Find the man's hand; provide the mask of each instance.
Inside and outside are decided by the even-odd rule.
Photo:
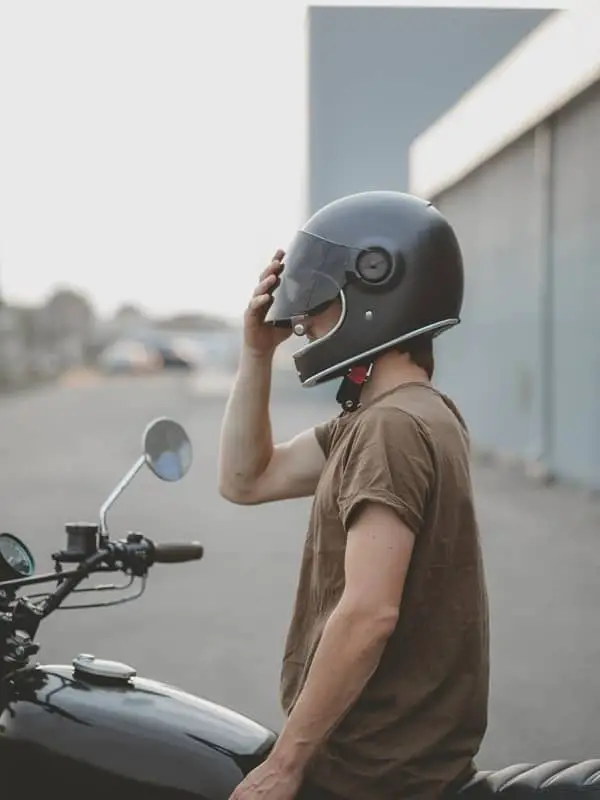
[[[297,768],[284,766],[268,759],[247,775],[243,781],[236,788],[228,800],[294,800],[303,782],[303,771]]]
[[[291,328],[282,328],[271,325],[265,324],[264,320],[267,312],[272,302],[272,291],[277,286],[280,274],[283,268],[282,261],[284,254],[284,250],[278,250],[271,263],[262,273],[244,315],[244,343],[248,351],[255,355],[260,357],[272,355],[276,348],[292,334]]]

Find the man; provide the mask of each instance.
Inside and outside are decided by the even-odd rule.
[[[432,387],[432,338],[458,323],[463,299],[463,267],[460,249],[451,226],[430,203],[397,192],[367,192],[336,200],[316,213],[298,234],[286,256],[280,250],[262,276],[245,314],[244,343],[239,370],[223,423],[219,471],[221,494],[234,503],[253,504],[314,495],[295,606],[283,660],[281,696],[287,719],[272,754],[235,789],[232,800],[290,800],[295,797],[359,800],[435,800],[468,780],[487,724],[489,666],[487,597],[469,472],[468,435],[455,404]],[[308,337],[308,344],[293,355],[300,379],[305,387],[340,377],[341,415],[282,444],[273,445],[268,408],[273,353],[292,332]]]

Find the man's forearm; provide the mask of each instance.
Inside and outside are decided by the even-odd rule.
[[[366,616],[347,613],[343,606],[339,606],[332,614],[324,629],[322,637],[314,656],[305,685],[280,735],[272,755],[273,759],[292,769],[304,768],[333,730],[350,709],[377,668],[391,630],[389,620],[380,622]]]
[[[273,443],[269,412],[269,404],[272,369],[272,356],[257,356],[243,347],[237,373],[231,395],[227,404],[222,425],[219,458],[219,489],[226,495],[241,493],[265,471],[273,452]]]

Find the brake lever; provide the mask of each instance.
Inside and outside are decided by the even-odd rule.
[[[135,576],[131,575],[128,582],[120,585],[116,584],[101,584],[96,586],[85,588],[75,588],[72,593],[86,593],[95,592],[124,590],[130,587],[134,581]]]
[[[60,582],[56,591],[52,593],[44,605],[44,616],[47,616],[59,607],[63,600],[74,591],[78,584],[86,578],[100,566],[108,554],[104,549],[95,553],[80,564],[78,568],[72,571],[70,577],[63,578],[64,573],[60,573]]]
[[[91,608],[104,608],[124,604],[137,599],[145,593],[147,578],[142,576],[141,581],[141,589],[135,594],[129,595],[128,597],[113,601],[98,603],[80,604],[63,606],[62,604],[55,610],[59,611],[84,609]],[[133,583],[134,577],[132,577],[130,585]],[[79,590],[82,591],[94,591],[91,589],[86,590]]]

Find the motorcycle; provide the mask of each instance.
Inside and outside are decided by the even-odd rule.
[[[144,465],[165,482],[182,480],[192,464],[192,445],[184,429],[175,421],[162,417],[149,424],[144,432],[142,454],[100,508],[99,523],[66,524],[67,548],[52,554],[55,571],[36,576],[34,558],[25,544],[12,534],[0,533],[0,786],[17,800],[35,800],[47,792],[60,792],[62,800],[89,800],[90,796],[151,800],[226,800],[245,775],[266,758],[278,737],[274,731],[234,711],[159,682],[138,676],[132,666],[87,654],[77,655],[70,665],[41,665],[31,661],[40,649],[34,638],[42,621],[53,612],[77,608],[95,608],[133,601],[143,594],[150,569],[155,563],[174,564],[203,558],[203,548],[199,543],[159,544],[135,531],[116,541],[109,536],[106,514]],[[600,759],[581,762],[556,761],[538,765],[520,764],[493,772],[480,772],[453,796],[475,800],[501,795],[516,799],[544,795],[568,800],[583,795],[600,797]],[[137,579],[141,584],[140,590],[114,601],[62,605],[69,597],[84,592],[126,591]],[[86,578],[120,572],[130,580],[122,585],[112,583],[81,587]],[[51,583],[57,584],[53,592],[23,595],[26,588]]]

